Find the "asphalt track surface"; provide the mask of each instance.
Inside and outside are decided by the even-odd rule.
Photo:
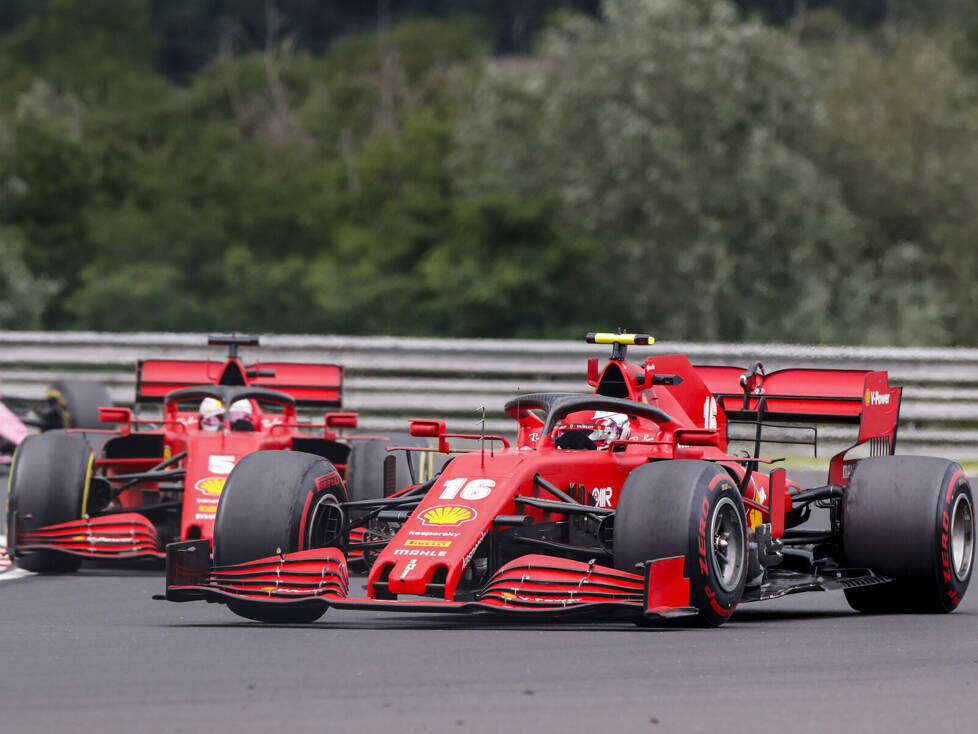
[[[974,731],[978,713],[978,587],[954,614],[937,616],[863,616],[850,611],[841,593],[812,593],[741,607],[726,626],[713,630],[667,627],[642,629],[625,622],[536,624],[472,617],[401,615],[331,610],[313,625],[269,626],[240,620],[220,605],[164,603],[150,599],[164,587],[159,571],[85,567],[77,575],[0,577],[0,732],[334,732],[523,731],[546,732],[703,732],[710,731],[861,732]]]

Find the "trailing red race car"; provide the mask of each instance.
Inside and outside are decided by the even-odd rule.
[[[213,558],[207,539],[168,545],[166,600],[221,602],[243,617],[274,622],[313,621],[329,607],[441,612],[491,612],[543,617],[574,614],[627,615],[642,624],[663,616],[688,615],[704,625],[722,625],[739,604],[810,590],[843,589],[852,607],[864,611],[952,611],[962,599],[970,580],[974,551],[975,516],[970,486],[959,465],[943,459],[893,455],[902,388],[889,386],[886,372],[790,368],[765,375],[762,367],[693,367],[684,355],[655,355],[636,365],[625,360],[626,345],[653,343],[646,335],[589,334],[588,342],[613,345],[611,359],[601,370],[597,359],[589,360],[587,376],[594,394],[544,393],[518,396],[505,406],[519,429],[514,447],[498,436],[482,436],[483,447],[454,456],[437,478],[375,501],[349,501],[338,470],[323,457],[295,452],[263,452],[244,457],[230,475],[217,512]],[[855,445],[832,458],[826,485],[802,489],[780,469],[762,473],[759,453],[765,430],[800,423],[849,423],[859,427]],[[351,597],[347,557],[375,553],[364,598]],[[728,452],[728,429],[746,423],[755,434],[754,456]],[[441,452],[452,451],[443,421],[414,421],[412,435],[437,438]],[[800,529],[814,505],[830,508],[829,528]]]
[[[292,450],[321,458],[339,471],[353,495],[364,499],[383,496],[382,454],[391,441],[421,445],[425,442],[402,433],[389,436],[338,436],[335,429],[356,427],[356,413],[326,412],[323,424],[300,423],[296,409],[341,408],[344,370],[339,365],[272,362],[245,365],[238,356],[239,347],[259,345],[256,337],[214,336],[207,343],[230,347],[227,361],[143,360],[137,364],[136,403],[163,402],[163,419],[136,419],[129,408],[106,406],[97,409],[100,420],[120,426],[114,431],[56,430],[24,438],[15,453],[10,476],[7,527],[8,550],[22,568],[43,573],[77,570],[83,559],[139,559],[164,557],[164,545],[170,541],[212,537],[218,502],[228,474],[243,455],[262,450]],[[401,455],[402,477],[414,472]]]

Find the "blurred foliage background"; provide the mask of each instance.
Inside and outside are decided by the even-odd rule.
[[[978,193],[978,0],[330,0],[1,0],[0,5],[0,328],[312,332],[419,335],[579,337],[585,330],[626,326],[672,339],[899,344],[978,344]]]

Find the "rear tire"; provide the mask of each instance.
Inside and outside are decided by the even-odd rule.
[[[10,473],[7,524],[7,536],[13,553],[17,553],[17,538],[20,533],[59,523],[75,520],[83,517],[94,456],[89,445],[82,436],[61,431],[53,431],[26,437],[16,451]],[[64,573],[77,571],[83,561],[80,557],[56,551],[39,550],[26,552],[16,559],[18,566],[26,570],[41,573]]]
[[[685,557],[684,572],[690,583],[690,602],[698,611],[698,621],[705,626],[718,626],[727,620],[740,601],[748,573],[748,546],[746,518],[739,491],[728,473],[713,463],[688,460],[669,460],[642,465],[631,473],[623,486],[615,517],[614,532],[614,557],[616,569],[634,572],[637,564],[651,560],[679,556]]]
[[[951,612],[961,602],[970,581],[974,557],[975,517],[972,490],[960,466],[953,462],[933,457],[888,456],[862,459],[851,475],[843,503],[842,524],[844,562],[851,566],[868,568],[878,574],[895,578],[891,583],[845,590],[846,599],[855,610],[868,613]]]
[[[98,417],[98,408],[104,406],[112,406],[113,402],[106,388],[98,382],[84,380],[66,379],[52,382],[47,394],[49,408],[45,415],[46,422],[50,428],[105,429],[113,428],[110,424],[103,423]]]
[[[394,492],[412,486],[406,451],[387,452],[388,446],[409,446],[424,447],[428,445],[426,439],[401,432],[385,433],[385,439],[350,440],[351,452],[348,462],[346,484],[351,500],[379,499],[384,497],[384,462],[387,456],[394,455],[396,460],[396,481]],[[430,463],[435,456],[430,452],[411,452],[418,484],[433,478],[433,467]]]
[[[260,451],[245,456],[232,470],[222,492],[214,525],[214,559],[217,566],[233,565],[275,555],[291,553],[307,548],[312,528],[306,526],[312,511],[320,502],[344,502],[347,498],[345,488],[333,464],[320,456],[292,451]],[[284,605],[277,606],[238,600],[228,601],[228,607],[239,616],[263,622],[284,623],[302,623],[316,621],[324,612],[321,608]]]

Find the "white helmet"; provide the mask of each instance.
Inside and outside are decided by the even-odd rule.
[[[212,397],[207,397],[202,400],[199,408],[200,420],[200,425],[201,429],[211,431],[218,430],[222,427],[224,416],[224,407],[221,401]]]
[[[628,439],[629,434],[629,423],[627,415],[620,413],[596,411],[594,415],[594,431],[588,436],[599,449],[608,446],[612,441]]]
[[[251,422],[253,414],[253,409],[251,403],[248,399],[240,399],[235,401],[229,406],[228,415],[229,423],[233,424],[239,420],[245,420]]]

